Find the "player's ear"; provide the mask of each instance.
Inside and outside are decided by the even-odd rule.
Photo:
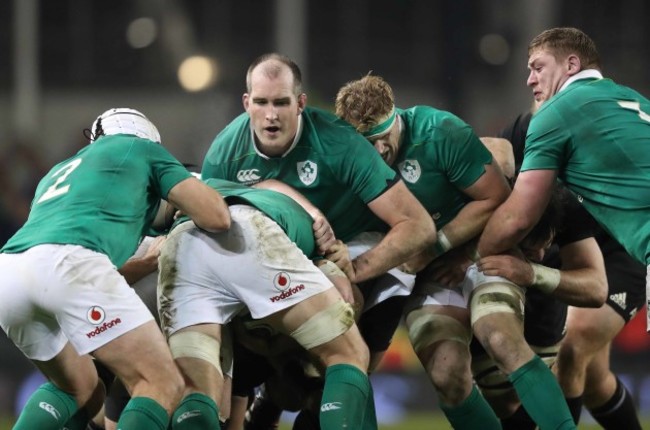
[[[246,111],[248,110],[249,100],[249,95],[248,93],[244,93],[242,96],[242,100],[243,106]]]
[[[305,93],[301,93],[298,97],[297,99],[298,105],[298,115],[300,115],[304,109],[307,103],[307,96]]]
[[[572,54],[567,57],[568,74],[571,76],[574,75],[582,70],[580,58],[576,55]]]

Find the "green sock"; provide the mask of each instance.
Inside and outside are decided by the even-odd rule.
[[[66,422],[64,426],[65,430],[86,430],[89,421],[91,417],[90,418],[87,411],[84,407],[76,411],[70,419]]]
[[[525,409],[541,430],[560,430],[577,429],[555,376],[548,367],[536,354],[533,359],[512,373],[508,378],[513,385]]]
[[[117,430],[166,430],[169,422],[169,417],[167,412],[161,405],[151,398],[143,397],[134,397],[128,402],[121,415],[117,425]]]
[[[369,391],[365,409],[362,430],[377,430],[378,428],[374,398],[374,392],[371,384],[369,382]]]
[[[56,429],[61,429],[75,412],[78,408],[75,398],[69,394],[61,390],[52,383],[48,382],[39,387],[32,395],[27,402],[16,423],[13,428],[15,430],[32,430],[37,429],[41,430]]]
[[[445,415],[453,428],[458,430],[467,429],[498,430],[502,429],[500,421],[493,410],[482,395],[479,392],[476,386],[472,386],[471,394],[457,406],[448,406],[441,403],[440,406]]]
[[[191,430],[210,429],[219,430],[220,428],[218,409],[216,403],[209,397],[200,393],[193,393],[186,396],[181,402],[175,411],[172,416],[172,424],[171,428],[174,430]]]
[[[328,366],[325,377],[325,384],[321,401],[320,416],[321,430],[350,429],[361,429],[364,421],[365,410],[368,406],[368,398],[370,390],[369,380],[366,374],[354,366],[345,364]]]

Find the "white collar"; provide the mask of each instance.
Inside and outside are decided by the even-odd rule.
[[[284,153],[279,156],[284,158],[297,144],[302,134],[303,129],[302,114],[298,117],[298,125],[296,134],[292,143],[288,149]],[[254,148],[257,154],[263,158],[270,159],[270,157],[260,151],[257,145],[256,137],[251,122],[250,129]]]
[[[603,79],[601,72],[595,69],[585,69],[570,77],[561,87],[558,91],[558,93],[569,87],[567,86],[576,81],[581,79],[594,78]]]

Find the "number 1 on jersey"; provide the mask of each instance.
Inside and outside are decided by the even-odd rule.
[[[650,115],[649,115],[645,112],[641,110],[640,104],[639,102],[631,101],[619,101],[618,104],[622,107],[626,109],[632,110],[637,112],[640,118],[648,122],[650,122]]]

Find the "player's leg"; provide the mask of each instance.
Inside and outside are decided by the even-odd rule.
[[[623,328],[625,321],[611,306],[606,305],[597,309],[569,308],[567,335],[561,346],[558,364],[558,379],[568,399],[583,398],[586,406],[597,420],[602,419],[607,423],[607,416],[616,415],[615,422],[618,426],[623,422],[627,423],[626,428],[634,428],[639,425],[632,397],[611,371],[609,364],[609,348],[611,341]]]
[[[509,375],[509,380],[513,385],[521,402],[528,413],[541,428],[566,429],[574,429],[575,425],[556,378],[546,364],[532,350],[524,339],[523,328],[524,295],[522,289],[502,278],[485,276],[472,267],[468,270],[465,287],[471,290],[471,299],[472,327],[476,337],[503,372]]]
[[[354,321],[354,315],[350,306],[344,302],[336,289],[331,288],[312,296],[293,306],[265,318],[270,324],[281,327],[306,349],[319,358],[325,368],[325,383],[321,404],[320,422],[323,429],[340,429],[346,425],[350,428],[363,428],[365,415],[370,395],[370,386],[367,375],[369,355],[367,348]],[[377,425],[371,422],[369,429]]]
[[[460,291],[441,287],[425,272],[421,272],[418,276],[416,287],[406,306],[406,324],[409,331],[409,337],[415,352],[430,378],[439,396],[441,408],[454,428],[461,429],[470,429],[479,427],[487,429],[499,429],[500,425],[497,417],[486,401],[473,384],[470,366],[471,359],[469,349],[471,336],[469,312],[467,308],[467,303]]]
[[[103,398],[103,386],[100,382],[91,358],[83,354],[79,354],[66,335],[57,315],[70,307],[69,280],[62,271],[69,267],[68,257],[78,248],[59,245],[41,245],[20,254],[0,254],[0,270],[3,274],[3,281],[0,285],[0,325],[14,344],[50,379],[31,395],[14,428],[23,429],[57,429],[63,427],[75,413],[80,424],[72,423],[71,428],[76,428],[100,409]]]
[[[590,362],[587,369],[584,399],[586,407],[597,422],[606,430],[611,430],[622,428],[633,430],[641,430],[641,426],[633,397],[622,382],[611,371],[609,359],[610,346],[597,353]]]
[[[566,336],[562,342],[558,356],[557,377],[568,403],[576,404],[575,409],[582,404],[586,381],[586,373],[590,362],[603,351],[608,354],[608,345],[613,338],[624,326],[624,320],[610,307],[606,305],[596,309],[569,307],[567,322],[567,331]],[[605,383],[614,386],[615,377],[607,371],[603,376],[607,377]]]
[[[186,429],[219,428],[219,414],[217,405],[221,405],[224,379],[220,361],[221,341],[221,326],[217,324],[200,324],[181,329],[173,333],[168,340],[173,356],[184,378],[186,386],[184,397],[174,412],[172,419],[172,429]]]
[[[226,263],[220,257],[219,249],[225,244],[240,246],[241,242],[229,231],[213,234],[200,230],[190,221],[177,227],[170,233],[161,249],[159,264],[160,271],[158,289],[159,313],[162,327],[165,333],[171,354],[183,377],[186,388],[181,401],[172,416],[172,429],[198,429],[205,428],[216,429],[220,428],[219,407],[223,395],[224,370],[229,371],[232,361],[231,345],[222,338],[223,326],[234,312],[243,307],[233,297],[227,296],[221,287],[224,282],[219,275]],[[239,231],[240,227],[234,219],[234,231]]]
[[[155,428],[166,429],[170,414],[175,408],[181,396],[184,384],[180,374],[173,360],[163,336],[155,322],[152,320],[123,335],[94,352],[95,357],[107,364],[123,382],[131,394],[131,399],[122,413],[117,427],[134,428],[148,426]]]
[[[104,389],[103,384],[99,382],[92,360],[88,355],[79,356],[72,345],[67,343],[61,352],[52,359],[45,361],[32,360],[35,365],[51,380],[38,388],[28,401],[13,429],[60,428],[65,424],[71,429],[85,429],[86,423],[92,415],[98,412],[101,407],[104,395]],[[73,423],[69,422],[75,413],[83,414]],[[83,405],[83,409],[78,409],[78,405]]]

